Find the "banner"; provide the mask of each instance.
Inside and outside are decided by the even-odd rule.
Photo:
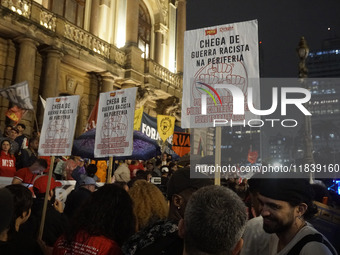
[[[59,97],[51,98],[47,98],[42,129],[39,144],[39,148],[38,152],[40,156],[66,156],[71,155],[72,146],[77,118],[79,98],[79,95],[73,96]]]
[[[257,20],[250,21],[198,29],[185,32],[183,89],[181,122],[182,128],[195,128],[214,127],[217,119],[226,126],[237,125],[242,125],[244,121],[255,118],[257,116],[250,112],[246,103],[249,90],[247,89],[252,88],[252,99],[255,109],[259,109],[260,104],[259,77],[258,36],[258,31]]]
[[[157,118],[152,117],[144,112],[142,117],[141,126],[139,131],[140,131],[144,134],[149,137],[153,140],[157,140],[155,141],[161,140],[160,136],[157,130]],[[184,132],[185,130],[175,125],[175,131],[180,132]],[[170,136],[167,140],[169,144],[172,144],[172,137]]]
[[[12,103],[23,109],[32,110],[34,109],[30,95],[29,89],[27,80],[13,85],[7,88],[3,89],[0,90],[0,95],[4,97],[10,101]]]
[[[161,115],[157,115],[157,130],[160,136],[164,143],[172,134],[173,136],[175,123],[176,120],[174,116]]]
[[[96,102],[96,103],[91,112],[87,122],[87,127],[86,125],[85,131],[87,131],[91,129],[96,127],[98,111],[99,98]]]
[[[143,114],[144,106],[140,107],[139,109],[135,110],[134,123],[134,130],[138,131],[140,130]]]
[[[100,94],[96,129],[94,157],[120,156],[128,156],[132,155],[133,147],[133,128],[135,104],[137,88],[137,87],[103,93]]]
[[[172,149],[175,153],[181,157],[189,153],[190,151],[190,134],[188,133],[174,132],[173,139]]]
[[[7,117],[12,120],[17,124],[18,124],[23,116],[26,112],[26,110],[22,109],[19,107],[15,105],[7,111],[6,114]]]

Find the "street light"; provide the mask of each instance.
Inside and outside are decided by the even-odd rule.
[[[299,75],[300,81],[302,85],[305,89],[309,89],[306,82],[305,78],[307,78],[308,74],[308,70],[306,66],[306,59],[308,56],[309,52],[309,48],[306,41],[304,37],[301,37],[297,48],[297,52],[299,59]],[[306,115],[305,114],[304,121],[304,156],[303,160],[304,164],[314,164],[314,160],[312,151],[313,151],[312,131],[311,122],[311,117]],[[313,175],[314,174],[310,173],[310,182],[313,183]]]
[[[307,78],[308,72],[308,70],[306,66],[306,59],[308,56],[309,52],[309,48],[306,41],[304,37],[301,37],[298,46],[297,51],[299,59],[299,78]]]

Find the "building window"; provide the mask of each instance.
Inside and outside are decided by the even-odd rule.
[[[86,0],[50,0],[50,10],[55,13],[65,18],[65,19],[79,27],[83,28],[84,24],[84,18],[85,6]]]
[[[151,37],[151,21],[149,13],[144,3],[141,2],[139,8],[139,15],[138,36],[138,46],[143,52],[142,57],[147,59],[148,57],[149,59],[149,53]]]

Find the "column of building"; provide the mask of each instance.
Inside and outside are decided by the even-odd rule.
[[[17,64],[17,69],[15,79],[16,83],[27,81],[28,83],[31,99],[33,95],[35,68],[36,57],[37,51],[37,47],[38,43],[32,39],[25,37],[21,37],[16,40],[19,44],[19,54]],[[34,125],[34,113],[31,111],[27,111],[22,120],[20,121],[26,125],[26,133],[30,134]]]
[[[55,97],[59,96],[60,78],[60,67],[63,54],[60,50],[52,48],[50,48],[45,50],[41,53],[45,53],[45,59],[46,57],[45,64],[44,75],[43,80],[40,91],[41,91],[42,98],[46,100],[47,98],[51,97]],[[42,126],[44,109],[40,109],[40,111],[38,115],[38,122],[40,127]]]
[[[138,40],[139,8],[139,0],[127,0],[127,4],[126,27],[126,42],[125,49],[127,57],[126,60],[126,68],[127,66],[126,78],[130,78],[134,80],[143,81],[143,76],[140,74],[144,72],[144,64],[141,57],[142,51],[138,47]]]
[[[157,63],[163,66],[165,66],[165,56],[166,38],[166,30],[167,30],[166,26],[161,23],[155,25],[155,56],[154,58]]]
[[[183,58],[184,52],[184,33],[186,29],[186,0],[177,0],[176,5],[177,3],[177,38],[176,49],[177,47],[176,56],[176,61],[177,65],[176,68],[177,72],[181,73],[183,72],[184,60],[184,56]]]

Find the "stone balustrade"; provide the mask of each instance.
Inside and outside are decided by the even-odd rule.
[[[108,59],[112,60],[120,66],[124,66],[126,62],[126,56],[125,52],[97,37],[83,29],[69,22],[65,19],[56,15],[35,2],[32,2],[28,0],[1,0],[1,6],[2,6],[30,20],[34,23],[39,23],[39,25],[66,38],[79,45]],[[182,89],[182,76],[173,73],[164,67],[158,64],[153,60],[149,60],[149,73],[155,77],[164,81],[170,84],[175,88]],[[32,9],[32,4],[35,7]]]
[[[182,77],[179,75],[173,73],[164,67],[158,64],[151,60],[150,63],[149,70],[150,74],[151,74],[162,80],[171,84],[176,88],[182,88]]]
[[[54,32],[56,31],[56,19],[57,19],[55,14],[46,10],[41,9],[40,14],[40,25],[44,26],[46,28]]]
[[[110,44],[102,40],[88,32],[66,21],[65,22],[64,36],[74,42],[78,44],[107,58],[110,58]]]

